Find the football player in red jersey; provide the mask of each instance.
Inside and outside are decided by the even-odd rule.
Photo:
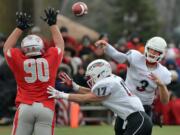
[[[56,19],[59,12],[51,8],[45,9],[45,18],[41,17],[49,26],[55,45],[55,47],[50,47],[45,53],[44,49],[44,45],[42,39],[36,35],[28,35],[22,40],[21,45],[21,49],[17,48],[13,48],[16,44],[17,41],[23,32],[25,30],[31,27],[31,23],[30,18],[26,13],[20,12],[16,14],[17,18],[17,26],[14,30],[10,35],[5,43],[4,48],[3,47],[6,60],[10,68],[14,74],[17,84],[17,92],[16,101],[17,109],[15,117],[13,126],[12,135],[32,135],[33,133],[36,135],[54,135],[54,99],[48,99],[48,95],[46,91],[47,87],[50,85],[54,86],[56,77],[57,70],[61,62],[63,56],[64,46],[64,42],[62,37],[56,24]]]

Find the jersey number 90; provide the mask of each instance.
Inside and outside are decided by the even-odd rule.
[[[40,58],[36,59],[28,59],[24,61],[24,71],[28,74],[29,74],[28,76],[24,77],[25,81],[28,83],[33,83],[38,80],[42,82],[47,82],[49,79],[49,66],[47,60],[43,58]]]

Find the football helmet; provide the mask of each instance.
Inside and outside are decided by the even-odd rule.
[[[146,44],[145,47],[145,55],[148,62],[153,63],[161,61],[165,54],[166,49],[167,45],[166,41],[161,37],[154,37],[150,39],[149,39]],[[155,55],[151,53],[150,53],[149,49],[152,49],[158,52],[160,52],[160,53],[159,55]]]
[[[90,63],[87,68],[85,75],[87,79],[87,84],[91,87],[100,80],[109,76],[112,74],[112,70],[110,64],[106,61],[102,59],[97,59],[99,60],[96,60]]]
[[[21,48],[24,54],[29,57],[42,55],[42,54],[44,51],[44,44],[42,40],[39,36],[35,35],[29,35],[27,36],[22,40],[21,44]]]

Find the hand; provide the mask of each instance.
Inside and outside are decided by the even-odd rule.
[[[27,14],[24,12],[16,12],[16,19],[17,27],[23,31],[33,26],[33,25],[31,21],[31,16]]]
[[[60,92],[51,86],[48,86],[47,91],[48,95],[49,94],[51,95],[47,98],[58,98],[56,99],[60,98],[59,93]]]
[[[95,46],[98,47],[103,48],[108,45],[108,42],[104,40],[99,40],[95,42]]]
[[[58,76],[61,81],[62,79],[62,82],[60,82],[65,84],[70,88],[74,87],[73,86],[73,82],[71,78],[64,72],[61,72]]]
[[[42,17],[41,15],[41,19],[46,22],[49,26],[55,25],[57,20],[57,16],[59,12],[59,10],[54,11],[56,10],[53,8],[48,8],[44,10],[45,16],[46,17]]]
[[[49,94],[51,95],[47,97],[49,98],[53,98],[60,99],[58,98],[68,99],[69,98],[69,94],[62,92],[61,92],[57,90],[51,86],[48,86],[47,91],[48,95]]]
[[[149,76],[149,78],[155,82],[158,86],[164,86],[163,82],[155,75],[151,73]]]
[[[59,75],[59,79],[63,80],[61,81],[63,82],[60,82],[65,84],[70,88],[77,92],[78,90],[79,92],[80,86],[74,82],[73,81],[65,72],[61,72]]]

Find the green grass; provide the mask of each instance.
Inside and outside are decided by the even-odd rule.
[[[55,135],[114,135],[113,127],[112,126],[108,126],[105,125],[101,126],[82,126],[78,128],[73,129],[68,127],[56,127],[55,131]],[[157,127],[155,126],[153,129],[153,134],[151,135],[180,135],[180,126],[163,126],[163,128]],[[8,126],[4,126],[0,127],[0,135],[10,135],[12,127]]]

